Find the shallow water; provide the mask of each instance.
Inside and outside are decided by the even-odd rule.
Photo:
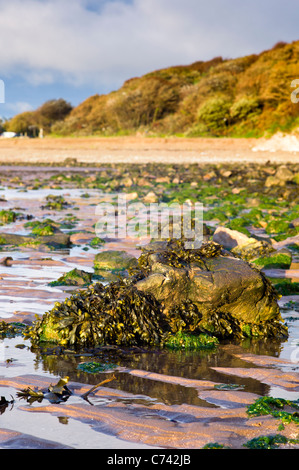
[[[116,354],[112,351],[104,355],[76,354],[71,352],[63,355],[55,350],[32,350],[30,342],[20,337],[0,340],[0,396],[13,397],[15,402],[4,409],[0,407],[0,428],[18,433],[8,438],[0,438],[0,447],[44,448],[61,446],[77,448],[115,448],[186,447],[185,437],[178,435],[177,427],[184,426],[187,433],[196,424],[210,423],[212,443],[217,433],[211,423],[222,419],[222,412],[228,413],[235,426],[241,421],[238,415],[247,403],[253,402],[255,397],[267,395],[295,400],[299,399],[299,336],[299,311],[290,306],[290,300],[299,300],[299,295],[279,300],[283,315],[289,327],[289,339],[283,342],[270,340],[256,342],[244,341],[240,344],[222,343],[214,352],[180,352],[161,350],[136,350],[124,349]],[[59,287],[50,287],[49,283],[75,267],[93,272],[93,260],[95,253],[102,249],[125,249],[137,255],[136,242],[129,240],[111,241],[96,249],[90,247],[87,241],[79,242],[69,250],[45,252],[27,248],[21,250],[1,251],[0,257],[11,256],[14,263],[10,266],[0,265],[0,318],[20,321],[31,322],[36,314],[41,315],[52,308],[55,302],[63,300],[74,289]],[[67,213],[73,213],[79,220],[74,230],[87,230],[95,237],[93,225],[97,221],[94,206],[103,196],[102,191],[88,190],[92,197],[85,199],[80,197],[86,190],[29,190],[25,192],[4,188],[6,200],[5,208],[22,207],[22,212],[45,218],[60,219]],[[112,372],[89,374],[76,369],[79,363],[92,361],[108,361],[116,364],[115,378],[86,401],[78,393],[74,393],[64,404],[54,405],[35,403],[30,404],[16,397],[16,391],[32,384],[41,387],[58,381],[59,377],[68,376],[72,386],[88,388],[111,376]],[[43,211],[39,207],[47,194],[62,194],[73,205],[61,212]],[[2,227],[2,231],[10,232],[14,226],[14,233],[28,233],[22,220]],[[130,427],[141,428],[144,421],[153,424],[153,428],[149,427],[148,433],[136,435]],[[208,440],[200,429],[194,442],[195,447]],[[220,384],[228,384],[228,390],[223,392],[214,388]],[[161,436],[157,438],[153,429],[159,429]],[[229,388],[232,384],[240,387],[236,391]],[[98,414],[89,418],[89,409]],[[200,417],[201,409],[207,417]],[[174,438],[167,435],[170,430]]]

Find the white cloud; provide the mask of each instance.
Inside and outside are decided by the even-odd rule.
[[[7,103],[6,105],[6,109],[9,111],[13,112],[15,114],[21,113],[27,111],[31,111],[33,108],[31,104],[26,102],[20,101],[12,103]]]
[[[59,79],[74,84],[92,83],[118,85],[128,78],[170,65],[185,64],[198,60],[204,60],[220,55],[233,57],[259,51],[272,45],[279,40],[294,40],[297,26],[292,14],[297,0],[289,0],[287,5],[281,0],[271,0],[244,2],[237,0],[145,0],[40,0],[0,0],[0,70],[2,74],[20,75],[33,84],[51,83]]]

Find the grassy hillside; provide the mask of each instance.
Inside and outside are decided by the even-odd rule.
[[[291,82],[299,77],[299,41],[288,44],[279,43],[270,50],[254,55],[228,60],[218,57],[206,62],[196,62],[187,66],[177,66],[155,71],[138,78],[130,79],[118,90],[105,95],[94,95],[70,111],[63,120],[53,122],[49,132],[60,135],[116,135],[141,133],[147,135],[180,135],[188,137],[207,136],[256,137],[278,131],[289,131],[299,126],[299,104],[291,103]],[[20,114],[9,123],[9,130],[14,130],[14,121],[20,119]]]

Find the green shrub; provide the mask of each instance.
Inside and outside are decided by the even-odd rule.
[[[262,110],[262,105],[260,100],[256,98],[250,97],[243,97],[234,103],[230,109],[230,112],[232,119],[237,121],[242,120],[247,118],[251,115],[260,113]]]
[[[230,103],[227,99],[218,97],[216,98],[212,98],[206,101],[200,108],[198,112],[198,120],[203,122],[210,129],[216,131],[222,130],[228,124],[230,117]]]

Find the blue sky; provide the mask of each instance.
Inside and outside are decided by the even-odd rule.
[[[5,82],[5,103],[0,103],[0,116],[8,118],[22,111],[34,109],[47,100],[57,98],[64,98],[75,106],[91,95],[107,93],[120,87],[125,80],[167,66],[192,63],[198,60],[207,60],[220,55],[226,59],[263,51],[270,48],[279,41],[289,42],[299,39],[298,28],[298,0],[251,0],[247,2],[240,0],[49,0],[0,0],[0,78]]]

